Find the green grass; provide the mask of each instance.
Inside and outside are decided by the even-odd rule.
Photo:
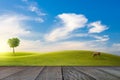
[[[92,56],[92,52],[90,51],[78,51],[74,50],[72,51],[66,51],[54,52],[44,53],[46,54],[42,53],[22,52],[16,52],[16,56],[15,56],[11,53],[6,53],[2,54],[1,52],[0,59],[0,66],[120,66],[120,56],[112,55],[113,54],[102,53],[102,55],[100,56],[98,56],[94,58]]]

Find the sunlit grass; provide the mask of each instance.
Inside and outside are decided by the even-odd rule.
[[[92,56],[92,52],[90,51],[61,51],[59,52],[51,52],[46,54],[42,53],[26,52],[16,52],[16,56],[13,55],[13,53],[5,53],[4,55],[0,55],[0,66],[120,66],[120,56],[113,55],[109,54],[103,53],[102,54],[100,57],[98,56],[94,58]]]

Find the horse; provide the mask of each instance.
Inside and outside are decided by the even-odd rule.
[[[93,57],[100,56],[101,54],[101,52],[93,52]]]

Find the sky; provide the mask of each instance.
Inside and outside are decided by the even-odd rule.
[[[7,43],[7,40],[10,38],[16,37],[20,39],[20,43],[19,47],[16,48],[17,51],[23,51],[44,52],[53,51],[70,50],[91,50],[95,51],[108,52],[114,54],[120,55],[120,23],[120,14],[120,4],[119,6],[120,0],[9,0],[11,1],[5,0],[0,0],[0,52],[12,51],[11,50],[11,49]]]

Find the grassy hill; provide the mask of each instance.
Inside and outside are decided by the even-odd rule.
[[[6,53],[2,54],[1,52],[0,59],[0,66],[120,66],[120,56],[112,55],[113,54],[102,53],[102,55],[101,56],[93,57],[92,56],[92,52],[90,51],[78,51],[72,50],[74,51],[66,51],[54,52],[44,53],[46,54],[42,53],[22,52],[16,52],[16,56],[15,56],[11,53]]]

